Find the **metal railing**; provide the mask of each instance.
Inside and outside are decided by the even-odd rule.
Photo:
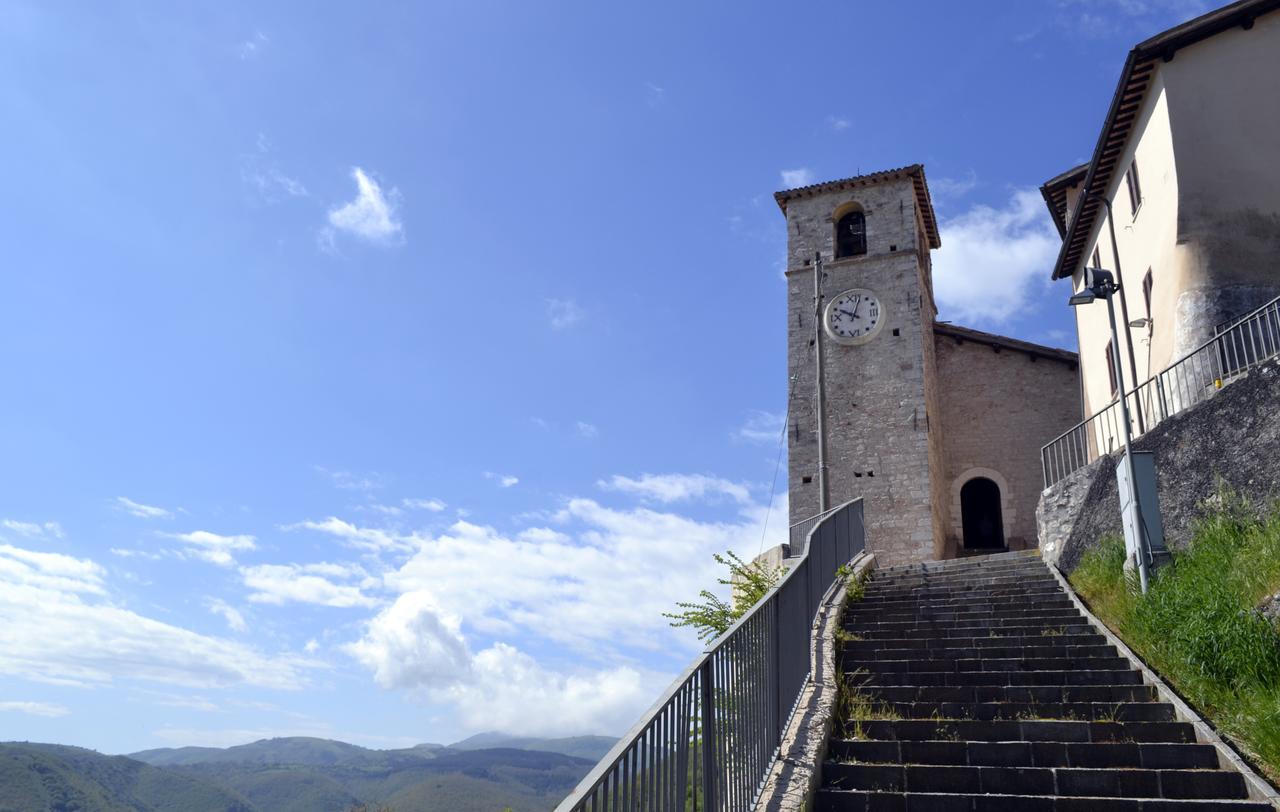
[[[818,608],[838,571],[866,548],[861,499],[839,506],[809,532],[807,550],[756,605],[710,645],[557,808],[557,812],[654,812],[743,811],[753,807],[776,755],[781,738],[810,673],[810,635]]]
[[[840,509],[841,506],[837,506],[808,517],[790,525],[788,539],[791,556],[799,556],[805,552],[807,539],[814,526],[825,517]]]
[[[1129,409],[1131,435],[1136,438],[1164,420],[1210,397],[1235,377],[1280,353],[1280,301],[1278,297],[1220,330],[1214,337],[1124,395]],[[1042,465],[1045,487],[1050,486],[1100,457],[1118,450],[1121,444],[1121,410],[1119,399],[1042,447]]]

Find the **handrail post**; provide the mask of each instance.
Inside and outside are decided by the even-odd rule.
[[[712,681],[714,657],[708,657],[703,666],[700,678],[701,690],[701,713],[703,760],[703,787],[704,809],[710,812],[717,808],[715,797],[717,769],[715,763],[715,748],[714,744],[715,732],[714,694]]]

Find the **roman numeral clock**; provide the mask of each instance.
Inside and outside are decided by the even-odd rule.
[[[877,335],[885,321],[883,308],[880,298],[874,291],[863,288],[854,288],[843,292],[832,298],[825,308],[824,327],[828,336],[835,342],[851,346],[866,343]]]

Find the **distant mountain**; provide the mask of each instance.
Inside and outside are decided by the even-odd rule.
[[[107,756],[81,748],[58,745],[26,743],[0,743],[0,812],[71,812],[195,812],[256,812],[252,806],[235,793],[197,777],[177,774],[122,756]]]
[[[343,766],[386,767],[407,759],[414,761],[432,757],[445,748],[436,744],[421,744],[411,748],[399,750],[375,750],[334,740],[306,737],[287,737],[261,740],[253,743],[225,748],[191,747],[153,749],[130,754],[129,757],[158,767],[219,763],[284,764],[319,766]]]
[[[393,750],[375,750],[333,740],[299,737],[270,739],[228,748],[189,747],[148,750],[126,756],[109,756],[81,748],[50,744],[0,743],[0,812],[341,812],[363,802],[373,809],[383,804],[396,812],[443,810],[451,812],[491,812],[509,807],[518,812],[547,812],[571,790],[615,740],[596,736],[541,740],[487,732],[447,747],[434,743]]]
[[[450,750],[473,750],[489,748],[511,748],[551,752],[599,761],[617,742],[616,738],[601,736],[585,736],[550,739],[527,737],[518,737],[496,732],[488,732],[475,735],[449,745]]]

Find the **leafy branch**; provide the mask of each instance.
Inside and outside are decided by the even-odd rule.
[[[731,551],[723,555],[714,553],[715,561],[729,569],[728,577],[717,578],[719,585],[731,587],[731,599],[727,602],[708,590],[699,591],[699,602],[677,602],[678,612],[662,614],[673,621],[669,624],[674,628],[691,627],[697,630],[698,638],[704,641],[714,639],[726,631],[776,585],[784,570],[782,567],[771,567],[759,560],[748,563]]]

